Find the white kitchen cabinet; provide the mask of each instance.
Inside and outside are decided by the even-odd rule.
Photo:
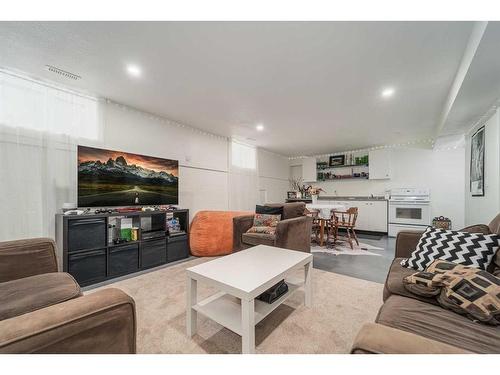
[[[317,180],[317,171],[316,158],[314,157],[311,157],[303,159],[302,170],[302,177],[304,182],[316,182]]]
[[[344,206],[346,210],[352,207],[358,207],[358,216],[355,229],[360,230],[387,233],[388,217],[388,202],[384,200],[379,201],[375,200],[321,200],[317,203],[328,204],[336,204]]]
[[[379,232],[387,232],[388,219],[387,214],[387,201],[369,201],[367,208],[367,217],[369,224],[370,231]]]
[[[387,201],[382,201],[368,200],[364,201],[356,200],[344,201],[338,203],[343,205],[347,208],[354,207],[358,207],[358,216],[355,229],[376,232],[387,232]]]
[[[353,201],[350,206],[351,207],[357,207],[358,209],[358,215],[355,229],[368,231],[372,229],[370,229],[369,206],[369,202],[367,201]]]
[[[391,152],[388,150],[374,150],[369,152],[369,179],[391,179]]]

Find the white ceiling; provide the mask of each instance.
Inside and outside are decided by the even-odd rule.
[[[473,60],[468,68],[466,76],[444,125],[443,134],[447,134],[460,132],[464,132],[470,129],[472,123],[476,121],[491,108],[500,97],[500,22],[489,22],[478,47]]]
[[[0,66],[23,71],[35,76],[68,85],[217,134],[254,140],[257,145],[285,155],[307,155],[422,139],[434,136],[438,121],[473,27],[473,22],[38,22],[0,22]],[[46,63],[83,76],[78,82],[61,78],[45,70]],[[125,72],[126,63],[135,63],[143,69],[143,76],[137,80],[130,77]],[[392,100],[380,99],[380,90],[391,85],[397,90]],[[264,123],[265,129],[261,134],[255,130],[256,123]]]

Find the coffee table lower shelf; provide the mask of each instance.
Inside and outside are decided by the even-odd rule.
[[[223,292],[219,292],[194,305],[193,309],[218,323],[236,333],[242,336],[242,319],[241,304],[239,299]],[[289,291],[271,304],[255,299],[255,324],[257,324],[273,311],[286,300],[299,288],[303,285],[303,283],[291,282],[287,280]]]

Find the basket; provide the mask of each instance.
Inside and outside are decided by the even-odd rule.
[[[438,216],[440,217],[435,217],[432,222],[432,226],[436,228],[444,229],[449,230],[451,229],[451,221],[450,219],[443,216]]]

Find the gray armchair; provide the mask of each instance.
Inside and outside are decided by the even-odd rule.
[[[312,219],[305,215],[305,203],[299,201],[298,203],[268,204],[265,206],[278,207],[283,207],[283,219],[278,224],[275,235],[260,233],[245,233],[252,227],[253,223],[254,215],[246,215],[233,218],[233,251],[238,251],[261,244],[306,252],[310,252],[310,246],[312,226]]]

